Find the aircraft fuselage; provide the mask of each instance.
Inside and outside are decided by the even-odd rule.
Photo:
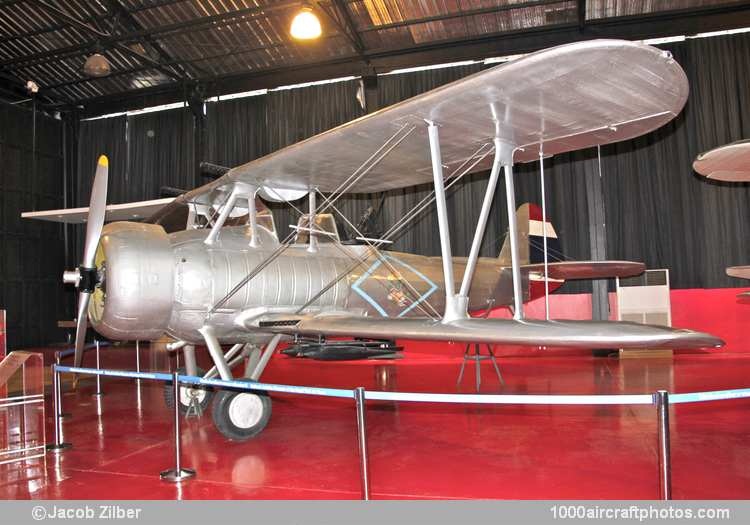
[[[250,246],[247,226],[224,227],[215,242],[209,245],[204,242],[209,230],[189,230],[168,234],[158,225],[135,223],[112,223],[104,229],[97,263],[104,278],[102,290],[94,296],[89,313],[97,331],[112,339],[154,339],[165,333],[177,339],[195,343],[203,341],[198,329],[210,324],[220,343],[265,342],[272,336],[260,330],[247,330],[270,313],[346,312],[378,317],[439,317],[444,310],[445,294],[441,258],[387,251],[374,254],[368,245],[347,245],[321,241],[314,250],[307,244],[292,244],[215,311],[211,311],[240,281],[266,261],[280,246],[276,237],[259,227],[258,246]],[[509,269],[494,258],[480,258],[470,291],[469,310],[483,309],[491,301],[496,305],[510,304],[512,300],[512,281]],[[454,258],[455,276],[463,275],[465,258]]]

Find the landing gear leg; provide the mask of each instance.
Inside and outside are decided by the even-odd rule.
[[[242,352],[246,354],[246,359],[245,368],[244,372],[243,377],[250,378],[253,372],[257,366],[260,360],[262,353],[262,349],[255,345],[248,345],[244,351]]]
[[[272,403],[270,398],[265,392],[222,390],[215,394],[212,406],[212,417],[217,430],[230,440],[243,441],[258,435],[266,426],[271,417]],[[222,352],[218,341],[210,327],[203,327],[200,331],[203,336],[220,377],[225,380],[233,380],[226,357]],[[254,349],[250,349],[250,358],[243,381],[257,381],[267,365],[276,349],[282,336],[277,334],[268,344],[256,364],[252,366]]]
[[[221,379],[229,381],[233,379],[231,372],[218,340],[213,331],[212,327],[208,326],[204,326],[199,331],[203,336],[215,366]]]
[[[266,346],[256,365],[252,370],[249,375],[246,372],[246,377],[257,382],[264,371],[277,348],[280,341],[281,341],[282,335],[278,334],[273,337]]]
[[[195,386],[181,385],[179,395],[180,402],[179,407],[180,412],[189,416],[200,416],[209,406],[213,392],[203,387]],[[177,369],[177,372],[181,375],[204,376],[206,372],[197,366],[195,355],[195,349],[193,345],[185,345],[183,348],[185,366]],[[163,393],[166,406],[172,409],[174,401],[174,386],[171,382],[165,384]]]

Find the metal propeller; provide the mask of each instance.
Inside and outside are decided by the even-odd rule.
[[[95,257],[105,218],[108,177],[108,159],[104,154],[99,157],[92,189],[87,220],[87,225],[83,256],[81,264],[74,270],[63,272],[63,282],[75,285],[79,290],[75,345],[74,366],[81,366],[87,326],[87,314],[89,302],[97,281],[97,271],[95,265]]]

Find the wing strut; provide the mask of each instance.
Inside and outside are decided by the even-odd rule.
[[[257,211],[256,207],[255,196],[257,189],[255,191],[251,191],[247,198],[248,206],[248,210],[251,228],[251,239],[249,245],[252,247],[257,247],[259,244],[259,239],[257,223]]]
[[[544,157],[541,142],[540,144],[539,151],[540,173],[541,196],[542,210],[543,251],[545,298],[545,316],[546,320],[550,320],[549,298],[549,268],[548,253],[547,230],[546,201],[544,166]]]
[[[437,123],[428,120],[428,133],[438,220],[446,298],[445,310],[442,323],[468,318],[468,295],[479,252],[495,190],[500,167],[504,168],[506,189],[514,297],[514,319],[519,320],[523,319],[523,306],[517,230],[515,210],[515,199],[513,179],[513,155],[517,147],[496,137],[494,141],[495,157],[483,204],[459,293],[455,294],[455,286],[449,228],[448,224],[442,161]]]
[[[309,193],[309,206],[308,225],[310,229],[309,238],[309,244],[307,250],[308,252],[313,253],[318,252],[318,242],[317,233],[312,233],[315,229],[316,205],[316,190],[311,190]]]
[[[513,175],[513,154],[515,147],[507,143],[502,143],[504,152],[500,153],[504,169],[506,192],[506,197],[511,258],[514,301],[513,318],[516,320],[522,320],[524,316],[523,311],[523,305],[521,285],[521,276],[519,256],[518,233],[516,219],[516,210]]]
[[[235,182],[229,195],[221,210],[220,215],[206,238],[205,237],[204,243],[211,246],[216,240],[226,220],[230,215],[238,199],[245,198],[248,203],[248,211],[250,215],[251,227],[251,236],[250,246],[256,247],[258,243],[257,234],[257,223],[255,201],[255,196],[258,191],[257,187],[240,182]]]
[[[452,259],[452,254],[446,204],[442,159],[440,147],[438,126],[433,121],[427,121],[431,160],[436,204],[438,216],[438,222],[446,298],[445,309],[442,322],[448,322],[468,317],[467,308],[467,298],[456,295]]]
[[[491,207],[493,201],[501,167],[501,162],[500,153],[503,149],[496,138],[495,143],[495,155],[490,176],[486,190],[484,199],[466,266],[459,294],[464,297],[468,297],[472,280],[475,270]]]

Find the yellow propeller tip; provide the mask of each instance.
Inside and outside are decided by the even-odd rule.
[[[108,159],[106,155],[101,155],[98,160],[98,164],[104,167],[108,167]]]

